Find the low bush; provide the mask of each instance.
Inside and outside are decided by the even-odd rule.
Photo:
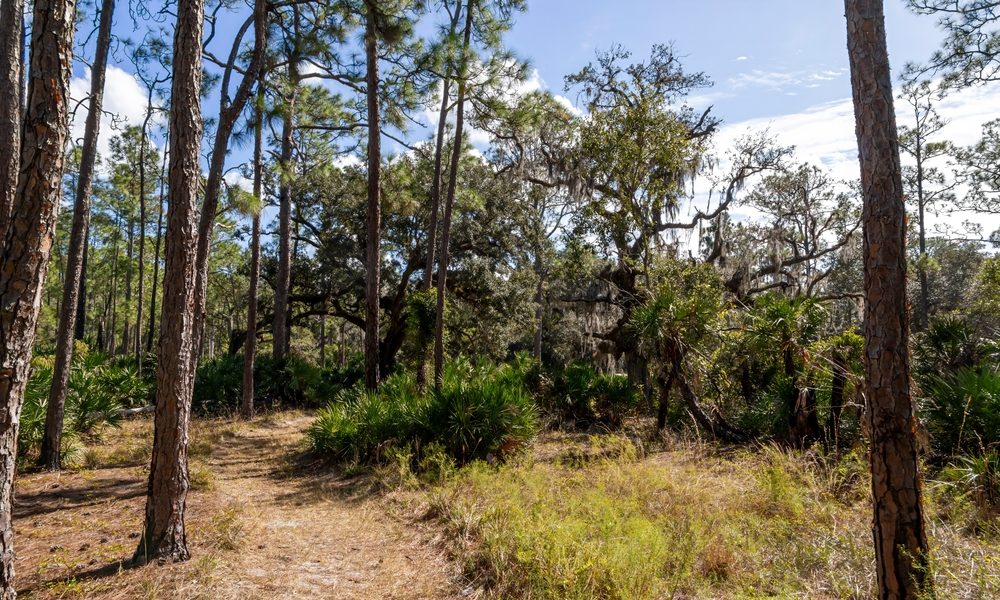
[[[447,365],[440,388],[421,393],[410,375],[396,373],[375,392],[363,390],[360,386],[342,392],[320,413],[308,432],[311,449],[317,454],[342,463],[378,464],[398,455],[400,450],[410,450],[414,468],[419,468],[429,448],[441,449],[461,465],[476,460],[502,461],[524,449],[538,430],[537,412],[530,396],[507,366],[498,368],[461,360]]]
[[[551,374],[551,384],[537,391],[539,402],[545,412],[558,423],[571,425],[580,428],[587,428],[597,425],[612,428],[620,427],[625,418],[636,413],[642,397],[641,392],[622,375],[600,373],[588,364],[571,364],[561,371]],[[535,375],[530,371],[525,371],[528,376]]]
[[[359,359],[355,357],[344,367],[337,366],[324,369],[297,355],[291,354],[279,361],[266,354],[256,358],[254,372],[255,401],[264,405],[282,405],[291,407],[314,408],[322,406],[342,390],[349,388],[362,378],[363,373]],[[222,355],[199,365],[196,377],[193,403],[194,409],[202,413],[213,414],[233,412],[238,409],[242,396],[243,354]]]
[[[134,364],[126,360],[112,360],[96,352],[88,352],[85,345],[78,344],[71,369],[66,399],[63,436],[68,442],[77,436],[90,433],[103,426],[116,426],[121,422],[121,408],[145,405],[152,401],[154,385],[151,377],[140,375]],[[21,416],[18,444],[22,454],[30,456],[37,452],[44,434],[47,405],[52,383],[53,356],[41,355],[33,360]]]
[[[964,454],[974,455],[989,447],[1000,444],[1000,372],[986,368],[971,368],[965,367],[954,373],[926,377],[923,388],[926,396],[919,404],[921,416],[925,419],[934,449],[941,456]]]

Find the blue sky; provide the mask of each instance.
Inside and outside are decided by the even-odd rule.
[[[518,16],[515,27],[506,36],[507,45],[533,66],[526,89],[543,87],[574,100],[575,94],[564,91],[563,78],[594,59],[595,53],[620,43],[638,59],[646,57],[652,44],[672,42],[689,70],[706,72],[714,82],[714,87],[700,91],[690,101],[699,108],[711,106],[725,124],[716,139],[716,152],[722,155],[738,136],[750,130],[768,129],[783,144],[797,146],[799,159],[826,166],[834,176],[847,180],[858,177],[842,0],[528,0],[528,11]],[[893,71],[898,74],[907,62],[926,60],[942,40],[933,18],[909,13],[902,0],[886,0],[888,40]],[[977,139],[982,123],[1000,116],[1000,86],[972,89],[949,96],[938,108],[950,122],[943,135],[959,144],[971,144]],[[144,97],[126,62],[109,69],[105,108],[136,124],[142,119]],[[216,51],[224,55],[233,33],[244,17],[231,15],[220,29]],[[121,36],[135,35],[126,5],[120,1],[115,28]],[[74,99],[86,95],[89,74],[79,65],[72,83]],[[940,223],[956,227],[970,215],[943,216]],[[77,111],[73,135],[81,136],[86,111]],[[106,119],[100,146],[105,152],[111,132]],[[412,132],[413,139],[427,139],[433,128]],[[212,115],[217,96],[204,103],[206,115]],[[246,151],[235,150],[232,164],[240,161]],[[901,125],[907,121],[897,102]],[[390,150],[397,145],[386,139],[385,147]],[[987,233],[1000,225],[988,222]]]
[[[673,41],[690,69],[706,72],[716,84],[705,93],[720,116],[730,123],[761,117],[794,113],[822,103],[850,97],[843,3],[838,0],[574,0],[534,0],[507,37],[509,45],[530,61],[551,89],[562,90],[564,77],[593,59],[595,52],[618,42],[640,57],[647,54],[653,44]],[[906,62],[926,59],[941,39],[931,18],[911,15],[900,0],[887,0],[886,8],[891,60],[895,72]]]

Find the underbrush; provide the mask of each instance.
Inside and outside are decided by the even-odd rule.
[[[873,592],[868,466],[861,455],[850,454],[838,460],[766,447],[723,456],[703,449],[685,448],[645,456],[627,437],[614,435],[593,437],[586,444],[571,444],[550,461],[495,467],[476,461],[427,490],[433,515],[443,521],[470,576],[494,598],[610,599],[787,597],[830,598],[868,598]],[[963,525],[937,516],[931,526],[937,589],[940,597],[985,598],[1000,596],[1000,543],[994,534],[973,534]],[[930,503],[937,513],[954,502],[943,484],[931,483]]]
[[[474,460],[503,461],[525,449],[538,430],[538,417],[533,401],[523,387],[521,380],[510,367],[498,367],[459,360],[447,365],[440,387],[421,392],[412,378],[404,374],[394,375],[375,392],[366,391],[359,386],[342,392],[320,413],[308,432],[309,443],[314,453],[343,464],[384,464],[405,454],[417,466],[430,454],[443,454],[462,465]]]
[[[320,367],[297,355],[291,353],[281,360],[276,360],[269,354],[257,356],[254,367],[254,393],[257,402],[262,405],[310,408],[319,408],[339,392],[352,386],[362,378],[363,370],[359,357],[355,357],[345,366]],[[218,357],[202,363],[197,370],[192,407],[201,414],[224,414],[237,412],[242,396],[243,354],[233,354]]]
[[[150,373],[140,374],[133,360],[127,359],[112,359],[98,352],[90,351],[84,343],[76,341],[66,397],[63,430],[63,448],[65,454],[71,455],[79,450],[78,438],[92,433],[105,426],[116,427],[121,423],[121,409],[147,405],[152,402],[154,384]],[[46,415],[54,368],[54,356],[45,354],[34,357],[24,397],[18,440],[19,460],[31,460],[38,452],[44,435]]]

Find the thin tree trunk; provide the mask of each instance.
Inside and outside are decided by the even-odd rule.
[[[469,54],[474,13],[472,4],[474,0],[468,0],[466,8],[466,19],[463,40],[462,53],[458,83],[458,95],[456,113],[455,138],[453,144],[444,217],[442,226],[441,251],[438,276],[435,331],[434,364],[435,387],[440,386],[443,372],[444,360],[444,313],[447,288],[447,273],[450,261],[450,241],[452,218],[460,161],[463,150],[463,138],[465,99],[467,86]]]
[[[125,279],[125,287],[124,308],[123,312],[124,318],[121,349],[120,351],[123,356],[130,354],[132,350],[131,339],[131,324],[130,320],[133,282],[132,282],[134,250],[134,220],[130,217],[128,221],[126,252]]]
[[[68,136],[68,107],[75,13],[73,0],[35,0],[34,5],[28,99],[20,138],[5,131],[0,136],[0,156],[21,153],[17,174],[7,172],[7,181],[0,181],[0,190],[16,186],[15,196],[5,220],[0,257],[0,356],[0,515],[0,599],[15,598],[13,530],[11,516],[19,421],[30,364],[44,281],[49,261],[61,192],[66,140]],[[15,46],[4,43],[5,56],[0,61],[19,70],[20,59],[5,55]],[[0,87],[0,96],[20,96],[20,86]],[[5,0],[13,10],[5,16],[18,15],[19,0]]]
[[[90,202],[96,158],[106,69],[115,2],[111,0],[103,0],[96,48],[91,74],[90,104],[86,122],[68,251],[67,264],[63,287],[52,380],[46,411],[45,433],[42,441],[39,463],[44,469],[57,470],[61,468],[61,436],[73,348],[74,326],[77,320],[78,302],[90,215]]]
[[[365,385],[370,390],[377,389],[380,380],[379,363],[380,268],[381,264],[380,242],[381,224],[380,185],[381,150],[380,111],[378,93],[379,82],[376,16],[376,0],[366,0],[366,20],[365,43],[367,70],[366,74],[368,122],[368,149],[366,261],[366,313],[365,336]]]
[[[146,348],[147,353],[152,351],[155,338],[155,330],[158,293],[160,256],[163,228],[163,219],[164,215],[163,202],[165,194],[166,168],[169,151],[165,150],[162,158],[160,180],[160,188],[158,206],[157,229],[154,247],[152,285],[150,302],[149,323],[147,331]]]
[[[152,115],[152,87],[150,87],[147,98],[146,115],[141,130],[139,173],[139,229],[137,301],[134,349],[138,371],[141,375],[143,363],[142,357],[143,349],[142,330],[144,314],[145,274],[145,255],[147,218],[146,189],[146,167],[147,137],[148,125]]]
[[[886,43],[883,2],[879,0],[845,0],[848,44],[864,202],[863,213],[865,308],[865,383],[871,439],[870,455],[874,512],[873,529],[876,556],[877,596],[882,599],[914,599],[930,591],[929,552],[922,503],[922,484],[918,466],[914,408],[911,400],[906,291],[905,211],[891,78]]]
[[[838,349],[834,349],[831,356],[833,373],[831,385],[830,416],[828,427],[829,433],[828,437],[835,451],[839,453],[841,449],[840,433],[841,425],[841,418],[844,406],[844,395],[847,377],[847,371],[843,356]]]
[[[24,6],[24,0],[2,0],[2,14],[4,18],[0,20],[0,91],[0,132],[0,213],[0,241],[5,237],[15,199],[20,157],[20,143],[22,108],[22,49],[23,22],[21,16]]]
[[[423,290],[429,290],[433,282],[433,272],[435,263],[440,202],[441,181],[443,166],[443,153],[450,99],[450,64],[445,65],[445,75],[442,79],[442,96],[438,115],[437,134],[435,142],[434,169],[431,192],[431,208],[428,225],[427,256],[423,285]],[[449,35],[455,34],[462,10],[462,1],[458,0],[451,21]],[[423,352],[421,360],[423,363]]]
[[[88,260],[90,244],[90,239],[89,218],[88,225],[84,235],[84,242],[79,281],[77,314],[76,317],[75,325],[74,340],[85,340],[87,313],[87,284]]]
[[[535,317],[536,325],[534,334],[533,347],[533,354],[536,360],[541,361],[542,357],[542,349],[544,318],[544,286],[545,282],[540,255],[541,254],[536,252],[535,265],[535,271],[537,279],[534,299],[536,311]]]
[[[258,294],[260,267],[260,213],[253,215],[251,238],[251,258],[248,297],[247,321],[242,383],[242,392],[241,415],[248,420],[254,414],[254,369],[256,354]],[[262,172],[264,88],[264,76],[258,77],[258,85],[254,136],[254,171],[253,192],[256,198],[260,199],[262,194]]]
[[[273,331],[273,357],[278,360],[283,359],[290,345],[288,326],[289,318],[289,298],[291,282],[291,266],[292,244],[291,225],[292,199],[291,180],[293,168],[292,159],[294,124],[294,113],[298,90],[298,74],[295,60],[290,60],[288,66],[288,75],[290,88],[283,120],[280,161],[281,167],[281,183],[279,189],[278,261],[275,288]]]
[[[257,79],[257,74],[263,65],[265,45],[267,6],[265,0],[255,0],[254,17],[246,22],[236,37],[222,79],[222,96],[220,100],[219,114],[197,232],[195,296],[195,315],[193,337],[197,345],[192,357],[192,369],[196,368],[201,352],[201,342],[205,338],[206,306],[208,281],[209,255],[222,187],[226,155],[232,131],[239,117],[243,112]],[[251,23],[255,26],[255,44],[251,61],[238,87],[230,99],[229,84],[233,73],[237,68],[241,39]]]
[[[204,5],[202,0],[178,0],[174,44],[173,75],[169,119],[170,141],[168,213],[160,339],[158,350],[156,403],[153,446],[143,531],[134,556],[136,562],[145,563],[155,559],[170,561],[186,560],[190,556],[185,536],[185,507],[189,483],[187,457],[188,428],[194,380],[194,368],[198,341],[194,339],[196,262],[197,254],[198,195],[201,172],[199,151],[203,125],[200,104],[202,73],[201,49]]]

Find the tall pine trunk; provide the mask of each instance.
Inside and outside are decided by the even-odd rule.
[[[375,0],[366,0],[366,20],[365,45],[367,66],[366,85],[368,120],[368,149],[366,256],[366,311],[364,356],[365,362],[365,385],[370,390],[377,389],[380,380],[379,365],[380,268],[381,264],[380,242],[381,228],[380,181],[381,151],[380,111],[378,93],[379,84],[377,34],[377,8]]]
[[[7,180],[0,182],[0,189],[17,188],[4,218],[0,254],[0,376],[0,599],[15,598],[13,530],[11,516],[19,421],[30,365],[43,285],[49,261],[60,200],[68,122],[69,81],[72,65],[72,47],[76,8],[72,0],[35,0],[34,6],[27,101],[21,135],[6,131],[7,122],[0,129],[0,156],[21,155],[16,173],[7,172]],[[4,0],[4,36],[17,36],[18,27],[10,23],[12,14],[19,15],[20,1]],[[0,87],[0,106],[20,101],[20,86]],[[7,53],[14,50],[15,44],[3,43],[4,54],[0,61],[20,72],[22,58]]]
[[[73,348],[73,343],[79,305],[78,296],[80,292],[87,233],[90,219],[90,204],[97,151],[107,59],[110,43],[115,0],[103,0],[95,56],[91,72],[90,103],[86,122],[76,191],[57,335],[55,360],[46,414],[45,432],[41,447],[39,465],[52,470],[61,469],[61,436]]]
[[[0,241],[5,237],[16,195],[17,177],[20,160],[20,140],[22,109],[22,72],[24,68],[22,61],[22,39],[23,32],[21,15],[24,5],[24,0],[0,0],[2,4],[0,14],[4,16],[0,21],[0,91],[0,151],[0,214]]]
[[[864,355],[865,383],[871,438],[870,457],[874,511],[873,532],[875,547],[878,597],[882,599],[914,599],[924,593],[931,582],[916,441],[914,436],[915,416],[911,397],[906,292],[905,210],[890,70],[886,45],[883,4],[881,0],[846,0],[847,35],[863,191],[865,318],[865,346]]]
[[[290,60],[288,66],[288,83],[290,87],[286,101],[281,138],[280,163],[281,167],[279,193],[278,258],[275,288],[273,331],[273,355],[275,359],[283,359],[290,346],[289,319],[289,300],[291,280],[292,233],[291,226],[292,200],[291,179],[293,171],[293,150],[294,116],[299,83],[295,60]]]
[[[253,214],[251,237],[251,258],[249,284],[246,335],[242,382],[242,392],[241,415],[249,420],[254,414],[254,370],[256,354],[258,295],[260,268],[260,214]],[[264,76],[259,76],[258,81],[254,135],[253,192],[255,197],[260,199],[262,194],[263,144]]]
[[[189,559],[185,530],[185,508],[189,483],[187,457],[188,425],[192,400],[197,342],[194,338],[198,200],[200,177],[200,143],[203,124],[200,105],[200,93],[202,77],[201,50],[204,0],[178,0],[174,45],[173,73],[169,119],[170,152],[169,165],[168,219],[165,240],[165,258],[162,311],[158,351],[156,405],[154,421],[154,437],[143,531],[133,559],[140,564],[155,559],[174,561]]]
[[[447,289],[447,275],[450,259],[450,241],[453,207],[456,194],[458,173],[463,147],[464,112],[468,75],[468,67],[474,11],[473,0],[468,0],[466,8],[466,17],[459,71],[455,134],[450,165],[449,178],[442,229],[440,261],[438,271],[434,357],[434,366],[435,386],[440,386],[443,371],[444,357],[444,314]]]
[[[154,245],[152,284],[147,334],[145,350],[148,353],[152,351],[155,339],[155,329],[158,294],[160,257],[162,241],[164,212],[163,203],[165,195],[166,173],[166,168],[169,151],[165,150],[162,159],[160,177],[160,188],[158,200],[158,210],[156,235]]]

